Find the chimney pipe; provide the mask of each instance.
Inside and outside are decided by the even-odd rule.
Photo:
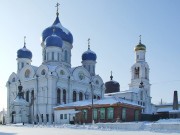
[[[173,104],[173,110],[178,110],[179,109],[178,104],[178,92],[176,91],[174,91]]]

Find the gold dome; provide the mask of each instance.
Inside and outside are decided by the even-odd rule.
[[[146,46],[140,42],[138,45],[137,44],[134,50],[137,51],[142,50],[146,50]]]

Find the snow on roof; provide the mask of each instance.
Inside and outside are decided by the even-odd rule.
[[[93,104],[96,105],[109,105],[107,104],[111,105],[119,103],[131,105],[141,107],[141,106],[135,103],[125,100],[126,99],[117,98],[110,96],[108,97],[106,97],[100,100],[94,100]],[[53,108],[55,109],[61,107],[65,107],[63,108],[68,107],[83,106],[91,106],[92,104],[92,100],[86,100],[82,101],[79,101],[66,104],[60,105]]]

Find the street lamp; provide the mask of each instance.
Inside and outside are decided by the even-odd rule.
[[[92,100],[92,108],[91,106],[92,112],[92,124],[94,124],[94,110],[93,112],[94,108],[93,103],[94,96],[94,92],[92,84],[92,79],[89,83],[91,88]]]

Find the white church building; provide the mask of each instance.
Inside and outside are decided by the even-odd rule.
[[[105,87],[104,83],[102,79],[96,72],[96,61],[97,57],[95,53],[90,49],[90,42],[88,39],[88,49],[82,55],[82,65],[75,67],[71,67],[71,50],[73,47],[73,36],[70,31],[63,27],[60,21],[59,17],[58,8],[58,3],[57,8],[56,18],[53,24],[47,28],[42,32],[42,40],[41,44],[42,50],[42,56],[43,60],[40,66],[35,66],[31,64],[32,60],[32,52],[27,49],[25,38],[23,47],[17,51],[17,72],[13,72],[10,76],[6,84],[7,90],[7,123],[18,123],[22,122],[27,123],[52,123],[55,121],[54,112],[53,108],[57,106],[74,102],[81,101],[93,98],[96,99],[103,99],[107,96],[113,96],[123,98],[130,101],[134,104],[141,105],[144,109],[144,113],[151,113],[151,100],[150,93],[149,72],[149,66],[145,60],[146,46],[141,43],[141,40],[135,48],[136,57],[136,61],[131,70],[132,75],[131,82],[129,85],[129,90],[123,91],[109,92],[105,94]]]

